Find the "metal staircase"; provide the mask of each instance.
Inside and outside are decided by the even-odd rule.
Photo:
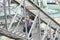
[[[32,10],[28,8],[27,7],[29,7],[29,5],[26,6],[26,9],[28,9],[30,12],[32,12],[33,14],[38,15],[38,13],[39,11],[42,11],[40,12],[40,16],[42,20],[44,20],[44,22],[46,22],[48,24],[49,20],[51,23],[50,23],[50,27],[54,29],[54,25],[56,27],[59,28],[60,25],[52,18],[49,15],[46,14],[47,13],[42,10],[40,7],[37,6],[34,2],[31,1],[31,0],[28,0],[31,3],[31,5],[33,5],[33,7],[35,7],[36,8],[37,7],[37,9],[36,10]],[[44,17],[42,17],[42,14]],[[37,9],[39,9],[37,10]],[[45,19],[46,18],[46,19]]]
[[[38,22],[37,19],[39,20],[39,23],[38,24],[40,25],[41,23],[40,23],[41,22],[45,23],[47,25],[47,27],[49,27],[52,28],[54,31],[56,31],[56,35],[57,35],[57,32],[59,30],[58,28],[60,27],[60,24],[58,24],[54,19],[49,16],[49,15],[46,14],[46,12],[43,11],[38,5],[35,4],[34,2],[31,1],[31,0],[26,0],[25,2],[27,3],[25,4],[25,9],[27,10],[24,12],[29,11],[30,12],[30,14],[34,14],[35,16],[35,18],[29,33],[27,34],[28,35],[28,39],[29,39],[29,36],[32,31],[34,29],[35,31],[36,29],[33,28],[36,26],[36,23]],[[8,29],[5,29],[5,28],[0,28],[0,30],[1,32],[0,33],[11,38],[14,38],[15,39],[17,38],[17,40],[19,39],[24,40],[26,39],[26,36],[25,33],[21,31],[23,31],[23,25],[22,24],[20,25],[21,19],[22,19],[22,15],[17,23],[15,26],[12,26],[17,15],[18,13],[17,13],[14,10],[15,14],[14,17],[12,18],[12,20],[9,26],[8,26]],[[42,31],[39,29],[40,26],[37,28],[38,29],[37,31],[38,31],[38,36],[39,36],[38,38],[38,40],[40,40],[39,37],[41,37],[41,34],[39,34],[39,31]],[[45,34],[46,34],[47,30],[45,30],[44,35],[42,36],[41,40],[44,40],[44,38],[47,36]],[[21,3],[21,1],[23,2],[22,0],[21,1],[17,1],[19,3],[21,4],[19,5],[21,7],[24,8],[24,6],[23,3]],[[33,38],[33,40],[37,40],[35,37],[32,37]],[[57,28],[56,30],[55,28]],[[34,33],[32,33],[34,35]],[[28,4],[30,4],[28,5]],[[30,9],[30,8],[32,8]],[[16,1],[16,0],[15,0]],[[38,18],[39,18],[39,19]],[[40,20],[39,19],[40,19]],[[47,29],[47,28],[46,28]],[[57,29],[58,29],[58,30]],[[38,30],[39,30],[39,31]],[[40,35],[40,36],[39,35]]]

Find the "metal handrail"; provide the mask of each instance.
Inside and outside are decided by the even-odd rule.
[[[55,20],[48,15],[45,13],[47,12],[45,12],[39,7],[32,2],[33,1],[28,0],[28,3],[29,1],[32,5],[37,6],[35,7],[39,10],[46,16],[55,23],[59,26],[60,26]],[[37,14],[35,14],[28,9],[26,8],[29,12],[35,15]],[[44,19],[43,21],[45,22]],[[53,28],[52,25],[51,27]],[[18,3],[19,3],[19,2],[18,1]],[[41,18],[41,20],[42,20],[42,19]],[[47,22],[46,21],[46,23],[47,23]]]
[[[49,18],[51,19],[49,20],[51,20],[59,26],[60,26],[60,24],[58,23],[52,18],[42,9],[40,7],[30,0],[27,0],[39,10],[46,16]]]
[[[8,9],[10,15],[10,4],[11,0],[8,0]],[[11,23],[11,18],[10,21]]]
[[[25,37],[22,37],[14,33],[10,32],[4,28],[0,28],[0,32],[1,30],[0,34],[1,34],[10,38],[17,39],[15,38],[19,39],[22,38],[20,39],[25,39]]]
[[[22,17],[21,17],[16,27],[14,28],[13,33],[16,31],[19,26],[20,23],[22,19]]]
[[[54,40],[58,35],[59,27],[58,26],[55,33]]]
[[[47,35],[48,26],[50,29],[49,24],[50,26],[50,20],[49,23],[47,25],[46,29],[42,38],[42,40],[44,40],[44,39]]]
[[[9,10],[15,9],[19,6],[17,6],[11,9]],[[0,2],[0,4],[4,5],[3,4],[3,3]],[[9,6],[10,8],[10,3]],[[7,6],[6,5],[6,7],[7,7]]]
[[[13,18],[11,24],[9,26],[8,30],[11,28],[16,16],[17,16],[18,13],[16,13]],[[21,3],[20,6],[21,8]]]

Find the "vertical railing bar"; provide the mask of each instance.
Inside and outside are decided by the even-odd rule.
[[[56,38],[58,33],[59,27],[57,27],[56,30],[54,40]]]
[[[9,16],[10,14],[10,6],[11,0],[8,0],[8,6]],[[11,19],[10,17],[10,21],[11,23]]]
[[[40,17],[41,19],[40,14],[40,10],[38,13],[38,35],[39,39],[37,40],[41,40],[41,28],[40,23],[41,25],[40,21],[41,23]]]
[[[21,21],[22,17],[21,17],[16,27],[13,31],[14,33],[16,31],[19,26],[19,25]]]
[[[49,24],[50,26],[50,20],[49,23],[47,25],[46,29],[44,33],[44,37],[43,35],[42,40],[44,40],[44,39],[47,35],[48,26],[50,29]]]
[[[16,13],[12,19],[12,21],[9,26],[8,30],[11,28],[16,16],[17,16],[18,13]],[[21,8],[21,4],[20,2],[20,6]]]
[[[18,13],[16,13],[13,18],[11,23],[10,24],[8,28],[8,30],[11,28],[14,21],[17,14]]]
[[[40,0],[38,0],[39,4],[39,7],[43,6],[41,4],[42,1]]]
[[[26,17],[26,7],[25,9],[26,1],[27,0],[23,0],[23,4],[24,8],[23,14],[25,15],[24,17]],[[27,34],[28,36],[27,29],[27,23],[26,18],[25,19],[26,23],[25,21],[25,26],[26,34],[25,32],[26,38],[25,40],[27,40]]]
[[[6,8],[6,4],[5,0],[3,0],[3,5],[4,9],[5,19],[5,26],[7,30],[7,17]]]
[[[56,27],[56,33],[55,31],[54,40],[57,36],[57,32],[58,34],[59,27]],[[54,17],[54,13],[53,15],[53,19],[56,19]]]
[[[16,13],[14,10],[10,9],[10,5],[9,8],[9,9],[15,12]],[[4,4],[0,2],[2,5]],[[14,9],[18,8],[16,7],[17,8],[12,8]],[[10,12],[9,13],[10,15]]]

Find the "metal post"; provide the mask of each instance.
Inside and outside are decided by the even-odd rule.
[[[8,6],[9,16],[10,14],[10,4],[11,0],[7,0],[8,2]],[[11,23],[11,18],[10,21]]]
[[[51,23],[50,19],[49,21],[46,28],[44,32],[44,37],[43,35],[42,40],[44,40],[44,39],[47,35],[48,31],[47,33],[48,28],[51,28],[49,26]]]
[[[41,0],[38,0],[39,4],[39,7],[41,7]]]
[[[59,27],[56,28],[55,37],[54,38],[58,37],[59,33],[58,35]]]
[[[38,25],[37,29],[38,27],[38,40],[41,40],[41,34],[40,23],[41,22],[40,19],[40,12],[38,12],[38,22],[37,27]]]
[[[5,18],[5,26],[7,30],[7,17],[6,8],[6,4],[5,0],[3,0],[3,2],[4,12],[5,16],[4,14]]]
[[[25,16],[26,17],[26,13],[25,2],[27,0],[23,0],[24,12],[23,12]],[[27,34],[28,36],[27,29],[27,22],[25,22],[25,26],[26,32],[26,40],[27,40]],[[26,19],[25,17],[25,21]]]
[[[15,19],[18,13],[17,14],[14,10],[12,11],[16,13],[15,14],[13,18],[12,17],[12,21],[9,26],[8,30],[10,31],[10,30]],[[22,4],[23,3],[20,3],[20,8]]]
[[[18,28],[22,18],[22,16],[20,20],[19,18],[19,22],[18,22],[16,27],[13,31],[13,33],[18,30],[16,29]]]

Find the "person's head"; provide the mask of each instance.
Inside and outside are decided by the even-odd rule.
[[[31,17],[27,15],[26,18],[26,20],[29,20],[30,18]]]
[[[47,31],[50,33],[51,31],[50,27]]]

